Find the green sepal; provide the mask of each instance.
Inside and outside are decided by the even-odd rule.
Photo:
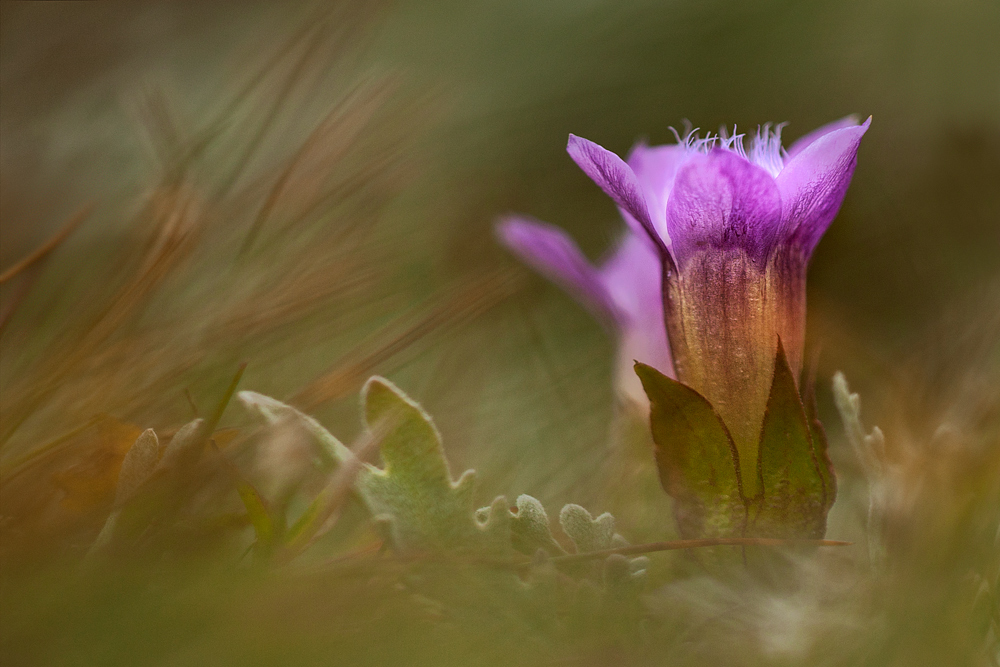
[[[815,446],[808,418],[782,345],[779,339],[775,360],[773,378],[762,425],[757,468],[760,493],[751,500],[751,520],[747,535],[761,537],[821,539],[825,534],[829,495],[827,488],[828,483],[824,474],[825,462],[821,462],[819,448]]]
[[[635,370],[650,401],[650,422],[661,485],[674,500],[674,511],[681,536],[687,538],[714,537],[741,535],[746,527],[747,509],[739,476],[739,457],[734,443],[726,427],[709,402],[696,391],[666,376],[646,364],[636,362]]]

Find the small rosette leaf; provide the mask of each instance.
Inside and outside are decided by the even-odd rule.
[[[552,557],[566,553],[552,535],[547,514],[541,502],[533,497],[523,493],[516,500],[516,512],[512,514],[510,532],[512,546],[518,551],[527,555],[533,555],[540,549]]]
[[[613,516],[606,512],[595,518],[584,507],[574,504],[567,504],[561,510],[559,519],[562,529],[573,542],[577,553],[581,553],[605,550],[614,547],[613,540],[615,536],[615,521]]]

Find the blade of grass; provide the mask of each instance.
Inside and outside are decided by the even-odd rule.
[[[290,529],[286,538],[282,560],[286,562],[294,558],[306,550],[333,527],[339,514],[340,508],[349,495],[355,480],[379,446],[384,435],[389,429],[387,424],[379,424],[377,428],[363,434],[351,448],[353,457],[343,462],[327,485]]]
[[[211,435],[217,426],[237,387],[247,366],[247,362],[242,362],[239,367],[238,370],[216,408],[206,424],[206,434]]]
[[[4,283],[45,257],[57,247],[88,217],[95,207],[95,203],[90,203],[84,206],[65,223],[56,234],[51,237],[37,249],[9,268],[0,275],[0,284]]]

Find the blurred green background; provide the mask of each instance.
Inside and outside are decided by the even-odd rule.
[[[638,139],[669,143],[686,118],[703,130],[786,121],[785,143],[846,113],[874,116],[845,205],[815,254],[809,278],[809,344],[821,350],[821,410],[831,430],[838,431],[827,388],[833,371],[843,369],[865,398],[866,413],[893,439],[947,420],[995,418],[1000,336],[1000,4],[994,0],[760,1],[464,1],[317,3],[285,2],[3,2],[0,53],[0,268],[5,269],[40,245],[86,202],[96,203],[90,218],[53,255],[22,302],[9,284],[0,295],[19,309],[5,326],[0,384],[18,423],[2,455],[10,460],[98,412],[160,430],[190,419],[184,388],[203,406],[210,405],[242,359],[250,363],[241,387],[299,401],[346,442],[359,431],[356,394],[367,373],[385,374],[425,405],[441,429],[454,470],[479,469],[483,504],[497,494],[531,493],[546,502],[604,502],[598,488],[613,434],[612,343],[591,317],[557,288],[519,267],[492,237],[497,215],[518,211],[564,227],[597,259],[623,228],[613,206],[564,153],[568,132],[587,137],[622,155]],[[117,285],[125,257],[143,245],[135,220],[183,162],[186,185],[213,222],[181,277],[168,282],[113,334],[99,339],[104,361],[71,366],[70,379],[28,401],[34,371]],[[249,253],[241,252],[280,169],[332,106],[375,108],[366,123],[337,125],[353,142],[322,165],[328,193],[299,226],[269,219]],[[305,267],[331,278],[305,291],[322,294],[282,321],[255,295]],[[214,328],[212,317],[232,304],[277,325],[259,330],[235,316]],[[258,68],[276,56],[287,68],[243,95]],[[116,391],[81,392],[99,371],[117,379]],[[178,161],[177,149],[197,145],[201,135],[214,137],[190,162]],[[832,456],[851,469],[846,445],[835,437]],[[151,341],[139,347],[114,347],[122,336]],[[315,380],[332,375],[335,381],[317,395]],[[239,410],[230,410],[224,424],[243,424]],[[174,121],[155,120],[165,107]]]
[[[331,91],[365,72],[395,77],[401,135],[392,158],[407,165],[407,176],[378,197],[378,235],[367,240],[389,280],[369,288],[377,303],[322,334],[287,333],[294,342],[263,340],[236,353],[251,362],[245,384],[286,398],[397,313],[421,308],[437,289],[490,267],[511,269],[515,263],[495,244],[491,227],[497,215],[516,210],[567,228],[591,256],[598,257],[622,227],[612,206],[564,154],[565,137],[571,131],[623,154],[637,139],[667,143],[685,118],[703,129],[787,121],[786,143],[817,126],[850,113],[874,116],[847,201],[816,254],[810,274],[810,339],[823,349],[824,375],[840,367],[864,389],[874,382],[899,382],[899,368],[970,352],[966,337],[976,335],[994,361],[1000,238],[1000,22],[1000,4],[978,0],[883,2],[423,2],[339,4],[328,40],[339,45],[336,58],[275,112],[287,120],[261,161],[274,159],[316,121]],[[93,218],[59,250],[59,264],[82,280],[127,231],[124,219],[157,175],[136,103],[149,88],[160,90],[191,128],[224,105],[254,62],[297,33],[317,8],[297,3],[13,3],[3,3],[1,265],[8,266],[45,240],[82,202],[99,202]],[[594,322],[556,288],[533,276],[510,297],[470,321],[429,333],[412,355],[390,355],[372,369],[396,379],[435,413],[460,462],[498,474],[500,487],[525,486],[542,495],[578,485],[582,461],[600,461],[611,415],[610,344]],[[191,383],[223,385],[233,363],[233,350],[209,350]],[[356,429],[353,397],[319,407],[320,415]],[[209,181],[240,152],[226,148],[206,162]],[[238,142],[246,116],[239,110],[229,122]],[[170,401],[176,416],[185,410],[175,385]],[[180,336],[198,327],[174,318]],[[67,291],[56,279],[43,283],[51,292]]]

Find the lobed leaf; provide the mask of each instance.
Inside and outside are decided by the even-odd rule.
[[[524,554],[533,555],[540,549],[552,556],[565,554],[565,552],[552,535],[547,514],[541,502],[529,495],[523,494],[516,499],[516,510],[513,514],[511,521],[511,543],[514,548]]]
[[[856,393],[851,393],[844,374],[838,371],[833,377],[833,393],[836,405],[842,419],[847,437],[859,460],[870,484],[876,483],[885,474],[885,445],[884,436],[879,427],[874,427],[870,434],[866,434],[860,418],[860,396]]]
[[[595,519],[585,508],[575,504],[566,504],[560,512],[560,524],[563,530],[574,543],[577,553],[599,551],[612,548],[613,544],[615,521],[613,516],[609,513],[602,514]]]
[[[469,469],[456,481],[452,479],[437,429],[425,411],[388,380],[374,376],[365,385],[362,393],[365,419],[370,430],[382,430],[381,447],[384,470],[367,464],[367,473],[358,477],[357,486],[373,514],[388,519],[393,543],[399,550],[478,550],[489,544],[501,544],[508,530],[509,510],[495,502],[486,514],[474,512],[473,497],[475,473]]]
[[[429,415],[395,385],[381,377],[372,377],[362,391],[364,419],[374,441],[379,443],[384,468],[352,461],[361,468],[353,485],[372,515],[377,530],[398,551],[507,555],[516,551],[529,555],[565,557],[566,552],[553,536],[546,511],[538,500],[525,494],[518,497],[512,509],[504,496],[496,497],[489,507],[473,510],[474,471],[468,470],[455,481],[448,465],[439,434]],[[578,505],[566,505],[560,515],[561,524],[579,553],[628,546],[628,542],[614,532],[614,518],[608,513],[595,518]],[[240,398],[248,408],[271,423],[297,421],[343,463],[351,452],[341,453],[335,439],[317,421],[278,401],[252,392],[241,392]],[[293,549],[308,543],[326,498],[322,492],[285,534],[286,547]],[[259,539],[270,530],[266,502],[250,489],[240,488]],[[635,590],[645,575],[646,557],[626,559],[629,592]]]
[[[886,557],[885,546],[882,540],[884,527],[883,522],[886,513],[887,469],[884,435],[878,426],[872,428],[871,434],[866,434],[860,416],[860,395],[850,392],[846,379],[841,372],[837,372],[833,379],[833,395],[844,426],[847,437],[861,465],[869,487],[869,504],[867,521],[869,558],[880,568]]]

